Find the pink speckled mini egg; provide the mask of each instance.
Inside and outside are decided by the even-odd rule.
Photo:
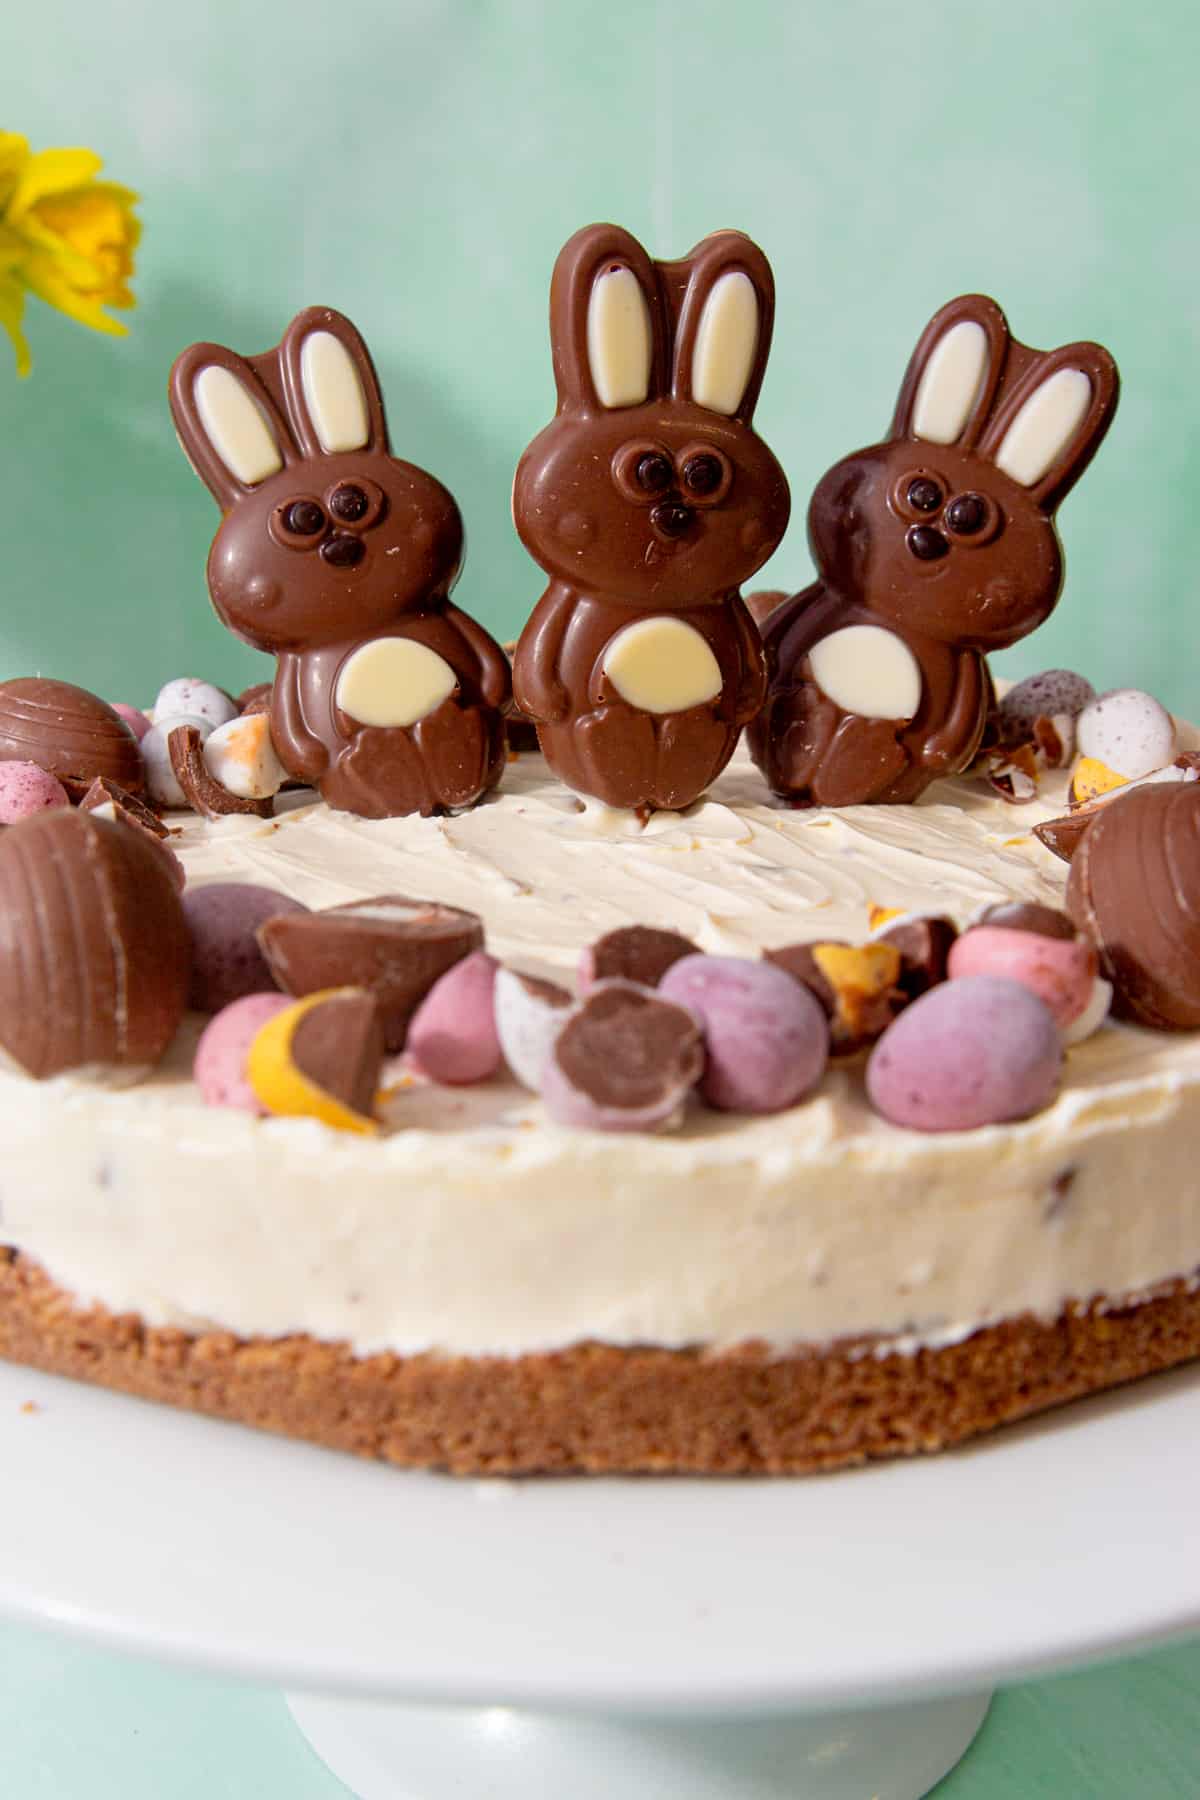
[[[947,973],[953,980],[973,975],[991,975],[1020,982],[1047,1004],[1060,1028],[1065,1028],[1080,1016],[1091,1001],[1098,960],[1092,945],[1080,938],[1054,938],[1031,931],[982,924],[960,935],[950,950]]]
[[[1,761],[0,766],[0,824],[10,825],[41,811],[70,804],[68,793],[58,779],[31,761]]]
[[[267,1112],[247,1080],[245,1066],[250,1046],[263,1024],[293,1003],[292,997],[277,993],[252,993],[234,1001],[211,1019],[198,1041],[193,1067],[193,1076],[207,1104],[244,1110],[263,1116]]]

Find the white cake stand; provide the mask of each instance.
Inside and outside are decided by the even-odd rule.
[[[803,1481],[557,1480],[482,1483],[391,1471],[0,1365],[0,1610],[111,1646],[289,1686],[294,1716],[322,1758],[364,1800],[513,1800],[539,1794],[555,1800],[916,1800],[961,1756],[983,1717],[991,1684],[1200,1629],[1200,1563],[1195,1554],[1195,1504],[1200,1485],[1200,1369],[1162,1377],[938,1458]]]

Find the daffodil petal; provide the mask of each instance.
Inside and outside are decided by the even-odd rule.
[[[39,255],[31,258],[24,271],[24,279],[30,291],[58,310],[93,329],[112,335],[127,335],[127,327],[120,321],[109,317],[102,309],[102,300],[108,297],[82,293],[63,278],[61,270],[51,261]]]
[[[17,371],[20,376],[27,376],[31,367],[31,357],[29,347],[21,326],[24,302],[24,292],[16,282],[0,278],[0,325],[10,338],[15,352]]]
[[[36,202],[46,196],[62,193],[82,186],[98,173],[103,164],[101,158],[93,151],[83,148],[56,148],[32,154],[20,172],[15,191],[8,210],[10,221],[15,222]]]

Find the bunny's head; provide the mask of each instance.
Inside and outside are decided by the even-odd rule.
[[[246,359],[216,344],[194,344],[174,364],[170,385],[171,410],[183,448],[225,515],[210,552],[207,572],[213,604],[223,622],[245,641],[268,652],[308,648],[384,627],[424,600],[447,593],[462,555],[462,522],[452,495],[425,471],[391,456],[379,383],[363,339],[345,317],[327,308],[309,308],[294,318],[277,350]]]
[[[738,232],[713,233],[680,262],[655,263],[630,233],[603,223],[578,231],[558,256],[551,287],[551,333],[558,398],[557,415],[532,443],[518,466],[513,497],[514,518],[523,543],[546,572],[574,587],[616,599],[682,604],[727,592],[752,575],[777,546],[788,521],[789,494],[781,468],[750,425],[770,346],[774,303],[772,272],[760,249]]]
[[[1062,553],[1053,518],[1056,508],[1085,470],[1111,423],[1118,397],[1118,374],[1110,354],[1098,345],[1080,342],[1043,354],[1012,339],[1001,308],[983,296],[964,296],[949,303],[934,316],[916,347],[902,385],[888,441],[848,457],[829,471],[816,488],[809,509],[809,539],[820,574],[831,584],[898,626],[907,626],[932,638],[985,651],[1006,648],[1041,623],[1054,607],[1063,581]]]
[[[807,531],[817,567],[828,582],[893,623],[968,649],[1001,650],[1043,623],[1059,595],[1064,572],[1053,513],[1097,451],[1117,406],[1117,368],[1100,344],[1071,344],[1046,354],[1016,342],[998,305],[978,293],[968,293],[934,314],[909,362],[888,441],[850,456],[825,474],[811,500]]]

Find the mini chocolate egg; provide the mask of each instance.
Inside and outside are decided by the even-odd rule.
[[[0,825],[12,825],[27,817],[51,808],[70,806],[70,799],[61,782],[36,764],[29,762],[0,762]]]
[[[215,1014],[250,993],[280,991],[257,939],[258,929],[270,919],[309,911],[302,903],[275,890],[257,884],[217,882],[189,889],[182,902],[192,940],[192,969],[189,1004],[196,1011]]]
[[[11,826],[0,837],[0,1042],[31,1075],[41,1078],[90,1063],[132,1065],[156,1062],[172,1040],[184,1012],[189,977],[190,943],[181,903],[164,856],[144,834],[81,810],[53,809]]]
[[[162,724],[170,720],[191,723],[200,718],[214,729],[239,716],[237,703],[224,691],[212,684],[193,677],[180,677],[167,682],[159,691],[152,710],[155,724]]]
[[[656,987],[672,964],[683,957],[698,953],[698,946],[674,931],[641,925],[614,928],[582,952],[578,972],[580,989],[583,993],[600,980],[621,979],[650,987]]]
[[[1082,938],[1045,935],[1038,931],[983,923],[960,935],[950,950],[947,970],[952,981],[971,976],[994,976],[1020,982],[1047,1005],[1060,1029],[1065,1029],[1084,1013],[1092,999],[1097,967],[1097,955],[1091,944]]]
[[[144,711],[126,703],[116,702],[110,703],[113,711],[128,725],[139,743],[151,727],[152,721]]]
[[[795,1104],[819,1082],[829,1054],[829,1025],[821,1005],[806,985],[770,962],[697,954],[679,960],[667,971],[657,990],[661,997],[686,1008],[702,1023],[707,1061],[699,1089],[709,1105],[724,1110],[758,1114],[775,1112]]]
[[[457,962],[433,984],[415,1012],[408,1029],[406,1050],[421,1071],[434,1081],[452,1085],[464,1085],[487,1079],[499,1068],[502,1057],[495,1016],[495,981],[499,963],[484,950],[475,950]]]
[[[79,799],[97,776],[109,776],[131,792],[140,792],[144,784],[143,764],[136,736],[126,722],[105,702],[87,690],[65,682],[31,676],[0,682],[0,760],[33,762],[59,780],[73,799]]]
[[[237,1109],[265,1116],[268,1110],[249,1083],[246,1066],[249,1048],[262,1026],[279,1013],[294,1004],[289,997],[274,991],[249,993],[227,1005],[211,1019],[198,1040],[193,1065],[193,1077],[206,1104]]]
[[[910,1003],[874,1047],[867,1066],[867,1090],[874,1108],[893,1124],[922,1132],[964,1130],[1024,1118],[1046,1106],[1057,1091],[1063,1057],[1062,1039],[1048,1006],[1020,982],[989,975],[968,975],[940,984]]]
[[[542,1094],[548,1116],[558,1124],[604,1131],[654,1131],[677,1123],[706,1063],[700,1023],[688,1009],[663,999],[657,991],[617,978],[597,983],[569,1014],[555,1040],[543,1071]]]
[[[540,1090],[544,1069],[556,1037],[573,1002],[571,994],[556,983],[500,967],[496,972],[494,993],[495,1027],[504,1058],[512,1072],[523,1085],[536,1092]]]
[[[1080,755],[1094,760],[1127,779],[1137,778],[1171,763],[1176,753],[1176,734],[1172,717],[1153,696],[1140,690],[1127,688],[1108,691],[1094,700],[1081,712],[1077,724],[1077,744]]]
[[[1095,688],[1082,676],[1067,669],[1051,669],[1026,677],[1008,690],[999,702],[998,711],[1003,738],[1020,737],[1032,731],[1037,718],[1075,720],[1087,705],[1095,699]]]
[[[312,994],[270,1014],[253,1038],[246,1053],[245,1072],[250,1088],[269,1113],[282,1116],[311,1118],[337,1129],[371,1136],[380,1129],[373,1108],[385,1051],[378,1006],[373,996],[361,989],[345,988]]]
[[[214,729],[203,746],[204,761],[211,776],[232,794],[242,799],[261,800],[275,795],[288,777],[275,752],[270,733],[269,719],[265,713],[250,713],[230,720]]]

